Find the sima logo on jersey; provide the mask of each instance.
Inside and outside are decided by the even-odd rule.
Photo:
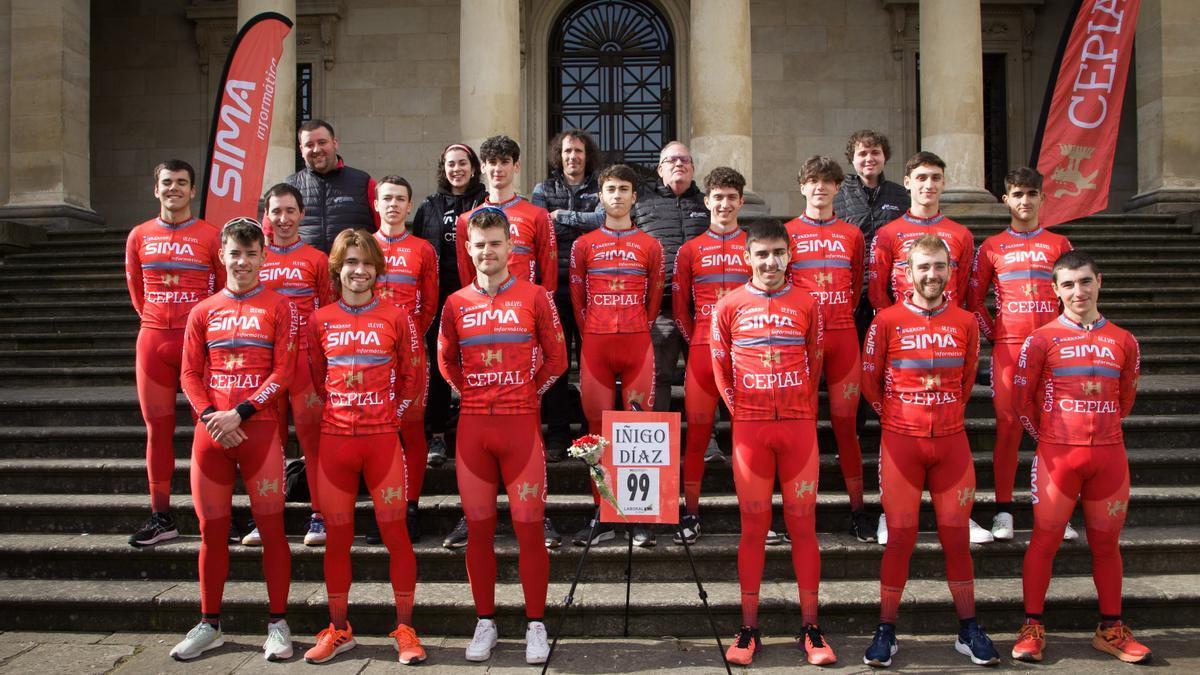
[[[208,327],[209,331],[236,331],[261,330],[262,326],[258,316],[219,316],[210,320]]]
[[[191,256],[195,255],[193,248],[190,243],[182,242],[160,241],[162,242],[148,242],[145,246],[145,254],[150,255],[184,255]]]
[[[327,337],[327,347],[336,347],[353,345],[368,346],[372,345],[377,346],[381,346],[381,339],[376,331],[349,330],[349,331],[330,332]]]
[[[1115,355],[1111,348],[1101,345],[1082,344],[1078,345],[1067,345],[1060,348],[1060,356],[1065,359],[1074,358],[1083,358],[1092,357],[1102,359],[1116,360]]]
[[[1004,254],[1004,261],[1009,264],[1034,262],[1037,263],[1050,263],[1049,259],[1045,252],[1041,251],[1015,251]]]
[[[295,267],[281,266],[280,267],[264,268],[260,270],[260,280],[265,281],[273,281],[281,279],[289,281],[303,281],[303,270]]]
[[[720,253],[702,256],[700,264],[704,267],[723,267],[744,265],[745,264],[742,256],[731,253]]]
[[[773,314],[756,314],[741,318],[738,325],[740,329],[747,330],[761,329],[767,327],[781,328],[788,327],[795,328],[795,323],[791,318],[784,316]]]
[[[607,261],[617,259],[627,262],[637,262],[637,257],[634,252],[622,249],[611,249],[613,250],[602,251],[597,253],[594,258],[597,261]]]
[[[464,328],[469,328],[485,326],[491,323],[517,325],[519,321],[517,314],[513,309],[485,309],[480,311],[464,314],[462,318]]]
[[[385,257],[387,267],[392,268],[400,267],[404,268],[408,267],[405,256],[399,255],[390,255]]]
[[[956,344],[953,336],[945,333],[922,333],[918,334],[902,335],[900,347],[905,350],[910,350],[927,349],[932,347],[937,348],[954,348]]]
[[[806,239],[795,241],[795,252],[800,253],[818,253],[822,252],[841,253],[846,253],[846,249],[844,243],[839,240],[833,239]]]

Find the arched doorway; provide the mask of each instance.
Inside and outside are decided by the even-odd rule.
[[[552,135],[564,129],[578,127],[593,133],[607,161],[653,166],[657,164],[659,149],[676,135],[675,116],[676,74],[673,37],[664,15],[651,3],[634,0],[582,0],[568,6],[553,24],[549,47],[548,132]]]

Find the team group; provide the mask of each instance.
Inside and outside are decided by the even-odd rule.
[[[576,358],[586,427],[597,432],[603,410],[617,406],[667,410],[680,352],[686,344],[682,540],[701,536],[700,495],[705,462],[723,458],[712,435],[719,400],[732,418],[733,472],[741,520],[738,563],[743,623],[726,658],[746,666],[762,648],[757,609],[766,543],[791,542],[803,627],[799,642],[810,664],[837,662],[818,622],[819,550],[816,532],[818,386],[823,377],[855,537],[885,544],[880,577],[880,621],[863,663],[885,668],[897,651],[895,625],[919,526],[922,491],[930,494],[960,630],[954,648],[981,666],[999,663],[998,652],[976,619],[970,543],[1013,538],[1012,505],[1019,443],[1026,430],[1039,443],[1031,472],[1034,525],[1022,572],[1026,615],[1011,656],[1040,662],[1045,641],[1042,613],[1054,556],[1081,496],[1101,616],[1093,646],[1131,663],[1151,657],[1121,620],[1120,534],[1129,500],[1129,473],[1120,422],[1132,410],[1139,368],[1138,342],[1097,311],[1101,274],[1094,259],[1038,225],[1043,178],[1025,167],[1004,178],[1010,226],[975,249],[971,231],[940,213],[946,163],[923,151],[906,161],[902,187],[882,177],[890,151],[886,136],[864,129],[847,141],[850,177],[830,157],[810,156],[798,171],[805,212],[785,225],[765,218],[739,224],[746,180],[733,168],[716,167],[698,188],[688,147],[673,141],[661,150],[657,182],[644,184],[628,165],[597,168],[598,147],[584,130],[563,131],[550,145],[551,174],[527,200],[515,193],[521,148],[506,135],[444,148],[437,165],[438,190],[413,213],[412,185],[399,175],[375,179],[343,163],[332,126],[314,119],[298,130],[305,168],[265,192],[262,221],[237,217],[219,229],[193,216],[194,170],[178,159],[155,167],[159,216],[132,229],[125,254],[130,295],[141,320],[136,352],[137,390],[146,425],[151,517],[129,542],[144,547],[179,536],[169,509],[177,387],[182,387],[196,422],[190,470],[191,492],[200,526],[201,620],[170,653],[184,661],[223,644],[220,611],[228,560],[234,481],[240,471],[255,526],[242,542],[260,546],[270,612],[264,652],[269,661],[293,656],[286,614],[291,558],[284,530],[284,460],[289,411],[303,453],[312,513],[304,543],[322,546],[330,621],[304,658],[322,663],[356,646],[347,614],[356,495],[364,482],[375,507],[371,537],[387,546],[401,664],[427,659],[411,621],[417,573],[412,541],[421,535],[419,502],[426,465],[444,462],[452,390],[459,400],[454,463],[464,517],[443,545],[466,548],[466,564],[478,622],[465,659],[484,662],[495,645],[496,495],[503,488],[519,548],[519,575],[526,605],[526,661],[542,664],[549,652],[544,616],[551,548],[561,540],[546,515],[546,462],[561,460],[570,437],[570,396],[563,375]],[[992,343],[996,512],[990,532],[970,520],[977,482],[963,419],[976,374],[980,336]],[[860,396],[880,419],[880,490],[883,513],[876,526],[863,509]],[[576,544],[612,539],[612,526],[594,522],[574,537]],[[785,535],[771,530],[773,486],[781,484]],[[633,543],[653,546],[653,532],[632,528]],[[984,304],[994,288],[995,317]]]

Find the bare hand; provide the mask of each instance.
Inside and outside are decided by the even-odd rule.
[[[235,447],[247,438],[246,434],[240,427],[242,421],[240,416],[236,410],[214,412],[202,418],[211,437],[223,447],[228,448]]]

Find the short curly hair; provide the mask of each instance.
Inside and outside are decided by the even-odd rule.
[[[746,183],[744,176],[736,170],[730,167],[724,166],[718,166],[711,170],[704,180],[704,190],[706,194],[715,188],[732,188],[737,190],[739,196],[744,196],[744,190]]]
[[[513,162],[520,161],[520,145],[513,139],[505,135],[496,135],[486,139],[479,147],[479,158],[485,163],[510,157]]]
[[[850,136],[847,142],[845,153],[848,162],[852,164],[854,155],[859,143],[866,147],[880,147],[884,155],[885,161],[890,160],[891,154],[890,142],[887,136],[879,132],[869,129],[863,129],[855,132]]]

